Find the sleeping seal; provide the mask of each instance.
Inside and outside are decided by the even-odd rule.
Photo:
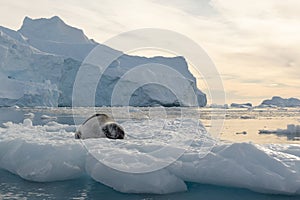
[[[75,134],[75,139],[99,138],[104,138],[106,137],[112,139],[124,139],[125,133],[123,128],[118,124],[110,117],[105,114],[94,114],[94,115],[88,118],[78,129]]]

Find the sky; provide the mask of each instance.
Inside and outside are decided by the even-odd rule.
[[[0,0],[0,25],[16,30],[19,29],[25,16],[33,18],[48,18],[55,15],[60,17],[68,24],[83,30],[87,36],[101,43],[120,33],[142,28],[157,28],[171,30],[184,35],[194,41],[203,48],[214,63],[222,79],[226,95],[226,103],[235,102],[239,103],[250,102],[257,106],[264,99],[268,99],[273,96],[292,97],[300,97],[300,0],[251,0],[167,0],[117,0],[113,1],[107,0],[88,0],[84,1],[76,0],[29,0],[25,1],[13,0]],[[199,76],[199,89],[208,90],[201,81]]]

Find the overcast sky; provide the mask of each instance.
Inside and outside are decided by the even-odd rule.
[[[251,0],[168,0],[132,0],[120,1],[102,0],[96,1],[88,0],[84,1],[78,0],[29,0],[25,1],[13,0],[0,0],[0,25],[13,29],[19,29],[25,16],[33,18],[50,17],[56,15],[61,17],[68,24],[83,29],[86,35],[101,43],[122,32],[140,28],[161,28],[176,31],[196,41],[207,53],[215,64],[222,78],[227,97],[227,103],[249,101],[255,104],[259,104],[261,100],[276,95],[284,97],[300,97],[300,11],[300,0]]]

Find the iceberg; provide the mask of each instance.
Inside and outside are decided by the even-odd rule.
[[[0,91],[0,106],[11,106],[15,105],[22,106],[46,106],[53,107],[58,106],[58,101],[60,93],[57,83],[59,82],[61,74],[61,68],[63,68],[64,60],[60,57],[44,53],[13,38],[0,30],[0,58],[1,56],[0,71],[1,82]]]
[[[262,130],[259,130],[259,134],[276,134],[282,136],[286,136],[288,139],[293,140],[300,140],[300,125],[290,124],[288,124],[286,129],[267,130],[266,129]]]
[[[98,45],[97,43],[92,40],[89,40],[84,34],[82,30],[70,26],[65,24],[59,17],[55,16],[49,19],[44,18],[38,19],[32,19],[28,17],[24,18],[22,26],[18,31],[21,35],[27,38],[27,43],[31,46],[44,52],[45,52],[57,55],[61,55],[67,58],[72,58],[76,60],[82,61],[93,48]]]
[[[230,106],[230,107],[235,108],[252,108],[252,104],[250,103],[246,103],[240,104],[236,103],[232,103]]]
[[[48,80],[43,83],[38,83],[22,81],[15,80],[7,78],[2,76],[1,80],[2,82],[0,89],[0,106],[11,106],[15,105],[20,106],[33,106],[54,107],[58,106],[59,91],[56,85],[52,83]]]
[[[265,100],[258,106],[261,107],[299,107],[300,105],[300,100],[296,98],[289,98],[285,99],[278,96],[273,96],[271,100]]]
[[[11,106],[15,105],[22,106],[72,106],[73,87],[76,77],[82,66],[81,65],[88,54],[96,47],[111,56],[120,55],[117,59],[112,62],[102,76],[95,92],[95,105],[90,105],[84,102],[75,106],[110,106],[112,94],[115,87],[125,74],[131,71],[138,66],[145,65],[151,66],[160,64],[169,67],[182,75],[181,79],[169,73],[163,75],[163,80],[173,84],[175,88],[179,88],[184,98],[191,87],[197,99],[197,106],[206,106],[206,95],[197,88],[196,83],[196,79],[190,72],[185,58],[179,56],[171,58],[163,57],[156,57],[150,58],[126,55],[119,51],[98,43],[86,37],[82,30],[70,26],[64,23],[60,18],[55,16],[49,19],[44,18],[40,19],[32,19],[28,17],[24,19],[22,27],[17,31],[11,30],[4,27],[0,27],[0,73],[1,77],[5,77],[5,86],[0,88],[0,106]],[[157,84],[138,85],[135,81],[129,79],[125,81],[128,85],[134,85],[139,86],[132,96],[128,105],[137,106],[155,106],[159,105],[168,106],[190,106],[190,104],[183,101],[179,101],[177,97],[170,89]],[[85,83],[87,87],[82,87],[78,94],[84,94],[84,90],[90,87],[90,83]],[[149,74],[158,74],[160,73],[147,68]],[[90,74],[96,76],[92,71],[86,73],[87,77]],[[90,78],[92,80],[98,80],[99,76]],[[184,80],[185,84],[181,84]]]
[[[120,123],[126,129],[130,131],[124,140],[112,140],[105,138],[87,140],[90,148],[80,141],[74,139],[74,132],[76,128],[74,125],[64,125],[53,121],[45,125],[33,126],[30,119],[25,119],[24,123],[18,124],[10,122],[5,123],[5,128],[0,128],[0,168],[7,170],[27,180],[44,182],[73,179],[86,175],[101,183],[121,192],[128,193],[148,193],[161,194],[185,191],[187,190],[186,182],[193,182],[249,189],[253,191],[264,193],[298,195],[300,194],[300,146],[295,144],[279,144],[259,145],[251,143],[225,143],[209,138],[203,126],[199,123],[199,134],[206,137],[193,137],[193,142],[188,141],[194,133],[187,131],[197,120],[187,119],[183,131],[176,135],[177,129],[177,119],[170,119],[163,122],[165,126],[161,126],[162,121],[152,121],[153,127],[162,127],[165,134],[160,135],[153,129],[149,129],[149,120],[142,120]],[[167,162],[165,166],[143,173],[141,169],[152,165],[157,168],[156,163],[163,163]],[[206,152],[206,156],[201,156],[204,150],[203,139],[211,141],[211,150]],[[98,158],[91,153],[96,149],[102,157]],[[169,140],[176,141],[167,147],[172,151],[167,151],[166,145]],[[134,168],[137,173],[126,171],[128,166]],[[174,157],[174,152],[178,151],[182,152],[180,157]],[[156,153],[158,149],[162,149],[161,153]]]

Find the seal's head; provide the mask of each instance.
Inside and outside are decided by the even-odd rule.
[[[75,139],[81,139],[81,132],[76,132],[75,135]]]
[[[103,133],[105,134],[107,138],[114,139],[124,139],[125,134],[124,130],[121,126],[116,123],[106,123],[102,128]]]

